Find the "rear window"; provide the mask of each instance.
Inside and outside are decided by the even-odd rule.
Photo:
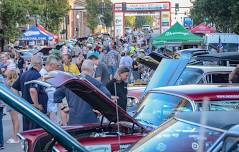
[[[213,74],[208,74],[206,77],[207,84],[208,83],[229,83],[229,73],[211,73]]]
[[[231,100],[227,101],[215,101],[203,102],[197,103],[198,107],[200,111],[239,111],[239,100]],[[204,104],[206,105],[203,105]]]
[[[197,84],[200,80],[203,74],[203,71],[198,69],[190,68],[186,68],[183,72],[179,78],[176,83],[176,85],[180,85],[193,84]]]

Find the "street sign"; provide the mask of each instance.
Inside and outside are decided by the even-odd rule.
[[[193,26],[193,22],[192,18],[188,17],[184,17],[183,23],[184,27],[192,27]]]

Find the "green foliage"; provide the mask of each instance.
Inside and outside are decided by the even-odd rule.
[[[99,23],[98,16],[101,15],[103,15],[103,19],[106,26],[107,27],[111,27],[112,25],[112,4],[110,0],[104,0],[104,9],[103,14],[101,14],[101,7],[100,3],[103,1],[99,0],[86,0],[85,3],[86,1],[87,18],[87,25],[92,31],[96,28]]]
[[[133,27],[134,27],[136,18],[135,16],[126,16],[125,18],[125,22],[126,26]]]
[[[111,0],[104,0],[105,4],[105,7],[103,16],[104,22],[106,26],[107,27],[111,27],[112,25],[113,14],[112,13],[112,4]]]
[[[1,14],[0,15],[0,20],[2,21],[2,25],[3,33],[1,33],[0,38],[11,41],[15,41],[17,37],[21,34],[21,32],[17,25],[24,25],[34,23],[34,18],[38,18],[42,23],[43,26],[47,28],[50,32],[57,33],[59,32],[59,28],[70,7],[67,0],[1,0],[0,9]]]
[[[133,27],[140,28],[144,25],[152,25],[153,23],[153,17],[151,16],[126,16],[125,21],[126,26],[127,26]]]
[[[87,26],[93,31],[96,26],[98,25],[97,19],[98,13],[99,15],[99,11],[98,7],[99,5],[97,0],[86,0],[85,3],[86,1],[87,16]]]
[[[31,1],[31,7],[29,14],[32,16],[38,16],[40,20],[43,23],[41,23],[45,28],[51,32],[56,33],[58,33],[60,30],[60,25],[63,21],[65,16],[66,16],[68,11],[69,11],[70,7],[67,0],[37,0],[35,1]]]
[[[152,25],[153,21],[153,17],[151,16],[136,16],[135,23],[136,28],[138,28],[142,27],[142,26],[147,24],[148,25]]]
[[[18,25],[24,24],[28,22],[29,21],[26,16],[27,12],[27,6],[28,4],[26,0],[2,0],[0,6],[0,21],[1,19],[3,33],[0,34],[0,38],[2,38],[13,42],[19,35],[21,32],[17,26]]]
[[[191,16],[194,20],[194,23],[197,24],[204,22],[211,23],[215,25],[218,31],[223,32],[232,32],[239,33],[239,19],[238,15],[239,11],[239,5],[238,0],[197,0],[194,2],[194,6],[191,12]]]

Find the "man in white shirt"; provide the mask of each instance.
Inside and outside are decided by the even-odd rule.
[[[54,95],[55,89],[51,88],[47,88],[46,90],[48,97],[47,108],[47,112],[51,120],[55,121],[56,123],[57,121],[56,115],[57,109],[57,103],[54,103]],[[59,62],[57,58],[53,56],[49,56],[47,59],[46,63],[44,67],[44,68],[41,69],[40,73],[43,78],[50,72],[58,69]]]

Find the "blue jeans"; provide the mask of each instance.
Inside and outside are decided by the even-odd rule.
[[[4,145],[3,132],[3,125],[2,121],[3,115],[3,107],[0,107],[0,147],[3,147]]]
[[[117,70],[117,67],[116,66],[108,65],[108,69],[111,76],[112,74],[113,78]]]

